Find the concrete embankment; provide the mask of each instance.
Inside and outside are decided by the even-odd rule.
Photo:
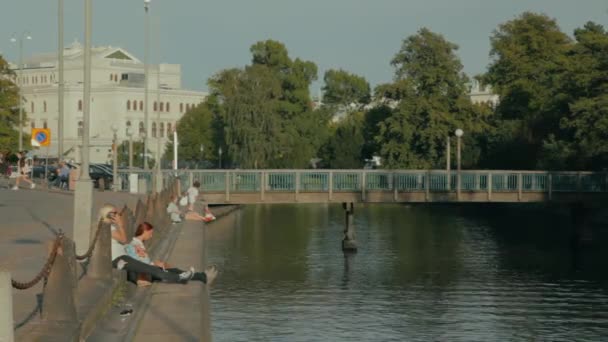
[[[171,341],[198,340],[201,335],[210,332],[210,315],[207,288],[197,281],[192,281],[185,285],[157,283],[148,288],[138,288],[132,284],[125,285],[122,298],[117,298],[115,305],[87,341]],[[223,222],[221,218],[240,208],[237,206],[218,206],[210,208],[218,219],[208,224],[195,221],[186,221],[181,224],[173,225],[164,239],[153,252],[154,259],[165,260],[170,264],[186,270],[192,265],[198,272],[205,268],[205,229],[221,229]],[[126,309],[134,309],[130,316],[121,316],[120,312]]]

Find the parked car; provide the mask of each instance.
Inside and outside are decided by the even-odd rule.
[[[49,166],[41,165],[36,165],[32,168],[33,172],[33,178],[37,178],[44,179],[45,175],[45,168],[46,170],[47,177],[52,174],[56,173],[57,167],[53,165],[47,165]]]

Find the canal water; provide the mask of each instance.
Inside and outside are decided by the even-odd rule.
[[[576,251],[571,248],[568,215],[558,212],[550,215],[525,208],[499,207],[460,207],[384,205],[355,206],[355,220],[359,252],[345,257],[341,250],[344,215],[341,205],[265,205],[249,206],[209,226],[207,233],[209,261],[218,265],[221,272],[212,294],[212,320],[214,341],[587,341],[608,341],[608,253],[601,248],[608,242],[606,230],[596,229],[592,248]]]

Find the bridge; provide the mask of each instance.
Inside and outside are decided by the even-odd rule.
[[[441,170],[242,170],[163,170],[163,177],[170,178],[177,175],[185,186],[199,180],[203,199],[210,204],[303,203],[418,203],[432,202],[445,203],[467,203],[492,202],[503,203],[544,202],[551,201],[564,203],[587,202],[594,202],[608,199],[608,172],[572,172],[485,170],[447,171]],[[140,172],[140,180],[145,177],[151,185],[151,173]],[[124,190],[127,174],[120,174]]]

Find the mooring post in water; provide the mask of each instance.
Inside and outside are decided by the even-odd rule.
[[[342,248],[344,252],[357,252],[357,245],[355,232],[354,219],[354,203],[350,203],[343,203],[343,207],[345,211],[345,223],[344,238],[342,242]]]
[[[571,206],[571,213],[573,228],[572,226],[571,243],[573,246],[578,247],[590,243],[592,240],[592,231],[590,223],[591,209],[586,207],[583,203],[579,202],[575,203]]]

